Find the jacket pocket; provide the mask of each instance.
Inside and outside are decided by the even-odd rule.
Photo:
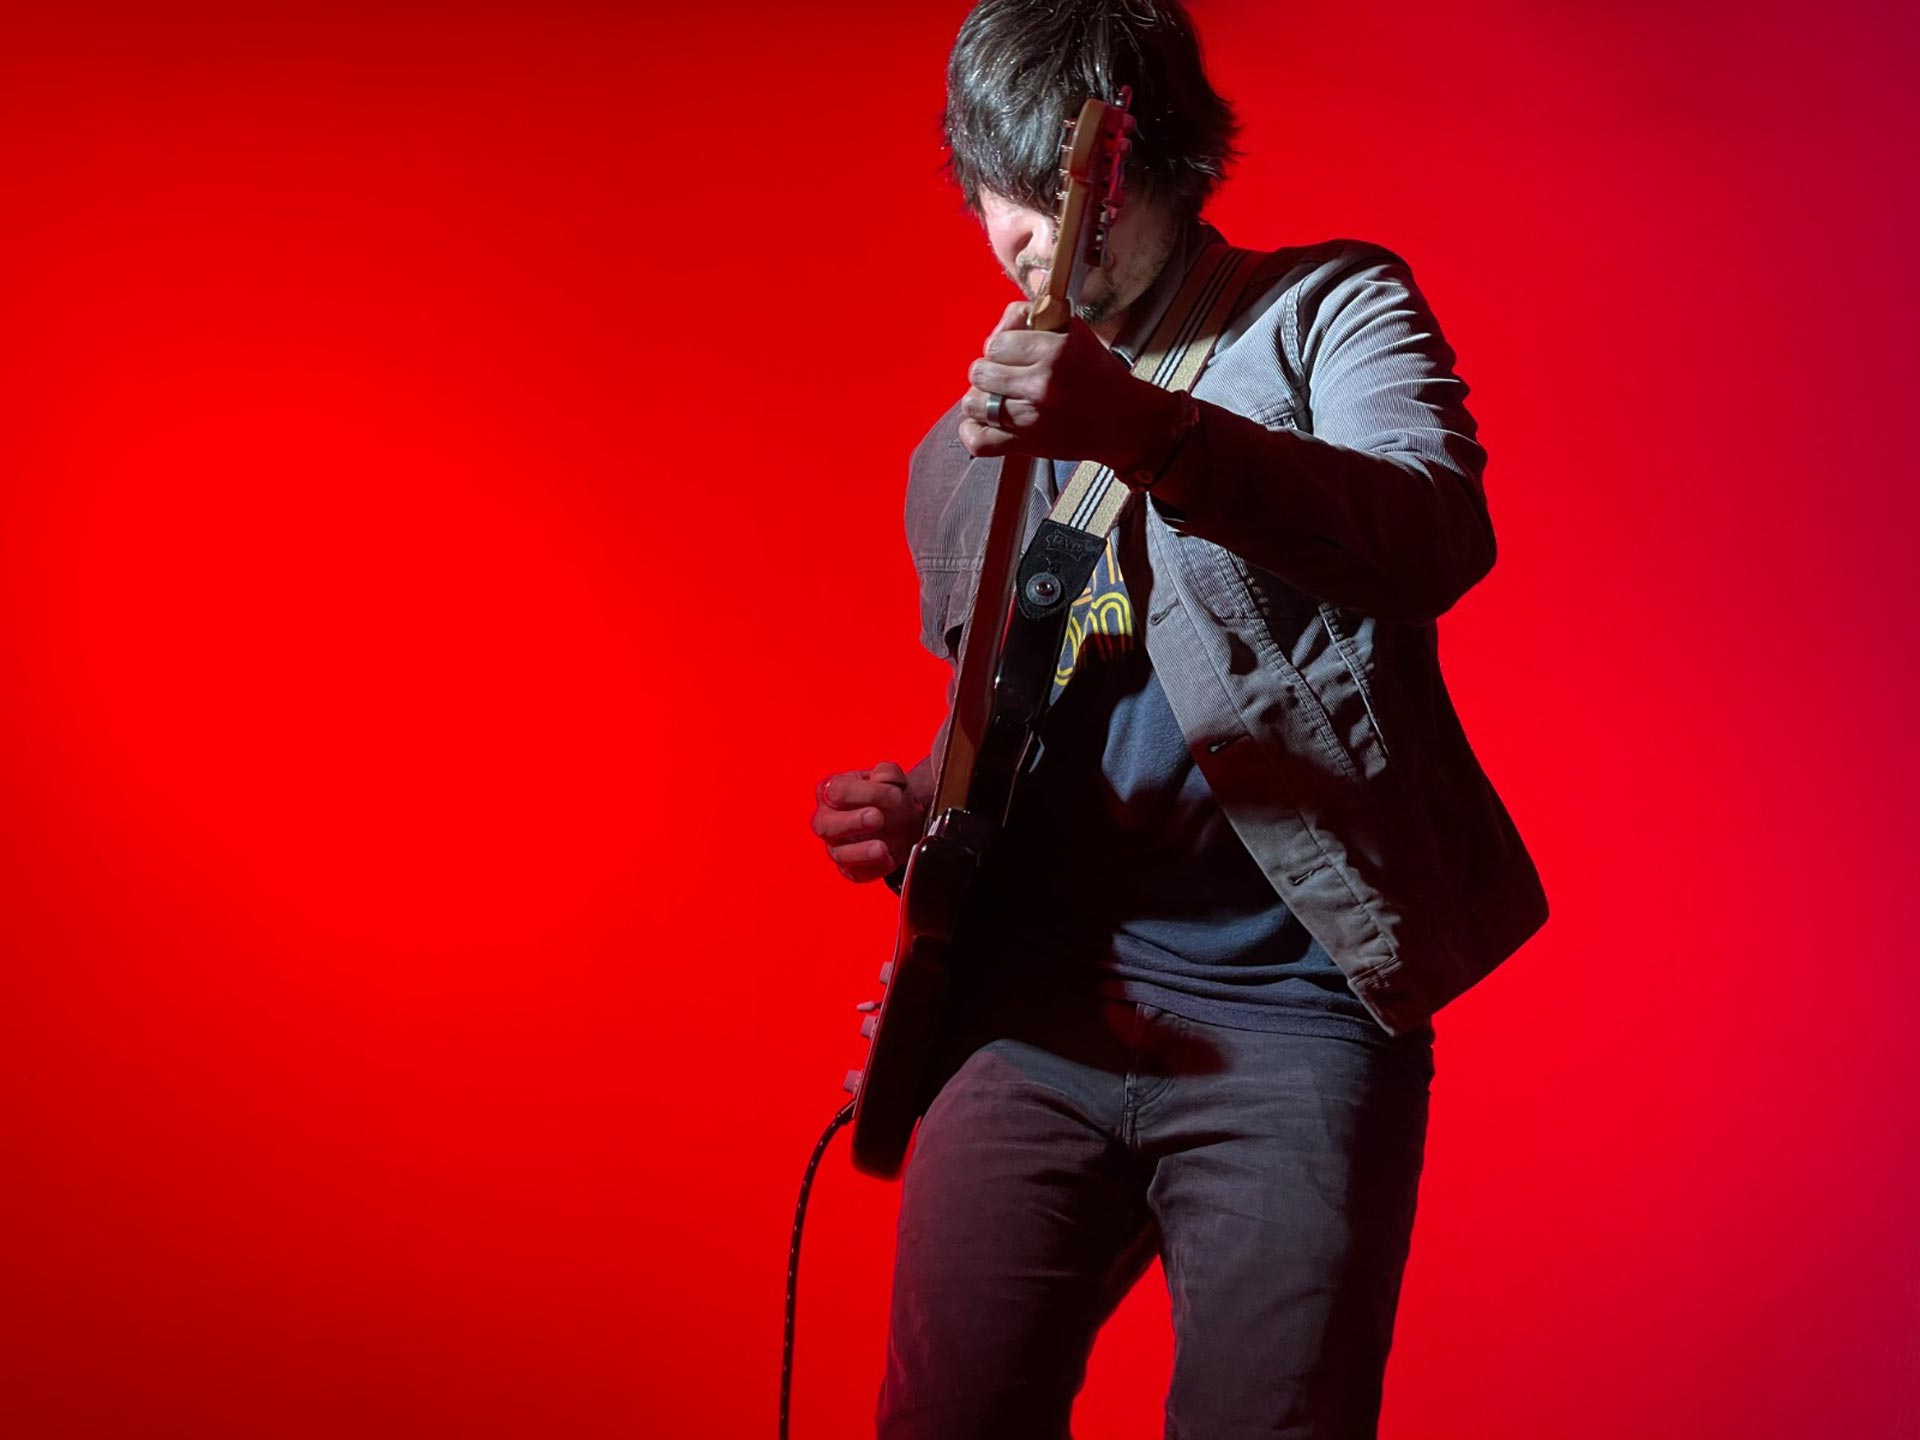
[[[1327,601],[1319,601],[1317,608],[1317,618],[1327,633],[1333,649],[1350,679],[1371,734],[1371,743],[1378,748],[1381,766],[1390,761],[1387,738],[1381,725],[1370,678],[1374,660],[1373,637],[1377,621],[1343,609]]]
[[[978,583],[979,567],[977,562],[957,561],[950,565],[931,565],[921,571],[920,578],[922,623],[921,644],[939,659],[957,660],[962,632],[967,622]]]
[[[1374,621],[1350,613],[1288,585],[1270,573],[1233,555],[1230,562],[1244,585],[1266,636],[1312,697],[1328,737],[1350,763],[1358,779],[1373,781],[1386,769],[1390,756],[1376,714],[1371,680]]]
[[[1296,409],[1290,400],[1280,399],[1261,403],[1250,408],[1247,417],[1256,421],[1270,430],[1299,428]]]

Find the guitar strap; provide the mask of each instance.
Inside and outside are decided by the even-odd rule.
[[[1106,535],[1127,510],[1134,494],[1109,467],[1094,461],[1081,461],[1073,471],[1056,502],[1021,558],[1016,585],[1016,601],[1022,613],[1037,620],[1071,602],[1084,588],[1103,549]],[[1264,271],[1265,254],[1218,243],[1209,246],[1194,264],[1132,368],[1133,376],[1172,391],[1191,389],[1250,284]]]

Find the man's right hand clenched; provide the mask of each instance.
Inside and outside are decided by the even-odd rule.
[[[906,772],[893,762],[883,762],[869,770],[845,772],[828,777],[817,788],[812,830],[825,844],[829,858],[848,879],[863,883],[883,878],[904,865],[923,828],[923,811],[910,795]]]

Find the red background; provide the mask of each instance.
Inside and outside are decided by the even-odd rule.
[[[941,672],[921,651],[898,514],[906,450],[949,399],[1006,292],[937,167],[942,58],[963,6],[492,4],[12,7],[0,56],[0,564],[0,974],[0,1432],[19,1437],[770,1435],[787,1222],[801,1163],[858,1052],[851,1009],[891,942],[890,897],[835,878],[804,828],[813,782],[830,770],[918,756],[937,718]],[[1521,956],[1441,1017],[1431,1148],[1383,1425],[1387,1437],[1895,1437],[1920,1427],[1913,1117],[1915,364],[1913,22],[1871,4],[1290,5],[1198,0],[1218,82],[1243,108],[1246,157],[1215,215],[1242,245],[1364,235],[1409,256],[1474,387],[1503,559],[1443,625],[1457,702],[1545,872],[1556,916]],[[859,1434],[878,1376],[895,1190],[853,1175],[837,1146],[819,1186],[804,1289],[796,1436]],[[1154,1436],[1171,1349],[1156,1275],[1104,1335],[1080,1414],[1083,1438]]]

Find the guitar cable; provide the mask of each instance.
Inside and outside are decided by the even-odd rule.
[[[811,1188],[817,1171],[835,1133],[851,1121],[856,1105],[849,1100],[833,1117],[815,1145],[801,1181],[791,1235],[786,1285],[779,1404],[779,1440],[788,1440],[795,1342],[798,1280],[803,1226]]]

